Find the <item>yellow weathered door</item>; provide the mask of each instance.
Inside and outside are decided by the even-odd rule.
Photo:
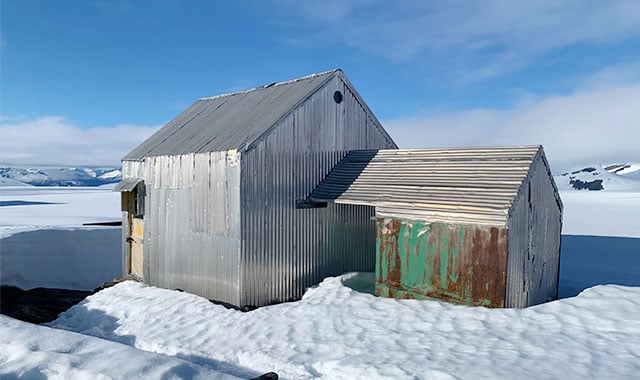
[[[143,279],[143,254],[144,232],[144,219],[136,217],[132,218],[130,246],[130,274]]]

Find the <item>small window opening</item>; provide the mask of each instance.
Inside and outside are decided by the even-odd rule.
[[[339,91],[335,91],[333,97],[335,102],[338,103],[338,104],[342,102],[343,98],[343,94]]]
[[[136,186],[134,194],[135,194],[134,215],[134,217],[139,218],[144,218],[144,207],[145,195],[146,191],[143,181]]]

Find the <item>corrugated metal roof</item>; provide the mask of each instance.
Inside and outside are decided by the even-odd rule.
[[[124,157],[123,160],[140,160],[147,156],[171,155],[245,149],[262,136],[280,120],[341,70],[337,69],[304,77],[294,80],[260,87],[245,91],[200,99],[184,111],[144,142]]]
[[[354,151],[347,155],[313,191],[309,198],[316,201],[375,206],[377,215],[412,219],[459,223],[478,223],[492,225],[505,225],[509,210],[527,173],[542,146],[517,146],[515,147],[430,149]]]

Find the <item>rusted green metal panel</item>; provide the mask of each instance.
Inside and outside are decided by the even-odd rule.
[[[506,228],[466,225],[455,225],[440,223],[429,223],[389,218],[377,218],[376,265],[376,294],[380,296],[399,298],[438,299],[453,303],[478,306],[501,307],[505,305],[508,232]]]

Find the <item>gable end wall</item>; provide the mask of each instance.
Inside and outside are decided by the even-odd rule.
[[[348,152],[354,149],[385,149],[397,147],[340,75],[336,75],[278,123],[272,130],[243,155],[241,174],[242,214],[241,306],[249,305],[256,306],[302,298],[306,288],[320,282],[324,277],[357,270],[373,271],[375,256],[375,226],[371,218],[374,214],[373,207],[329,204],[326,208],[296,209],[296,200],[305,199],[317,185]],[[343,101],[338,104],[334,101],[334,91],[342,91]]]
[[[525,179],[517,196],[508,219],[509,239],[507,274],[507,288],[506,307],[526,307],[557,299],[560,252],[561,217],[561,203],[558,202],[557,193],[542,153],[539,153],[534,160],[528,175]]]

